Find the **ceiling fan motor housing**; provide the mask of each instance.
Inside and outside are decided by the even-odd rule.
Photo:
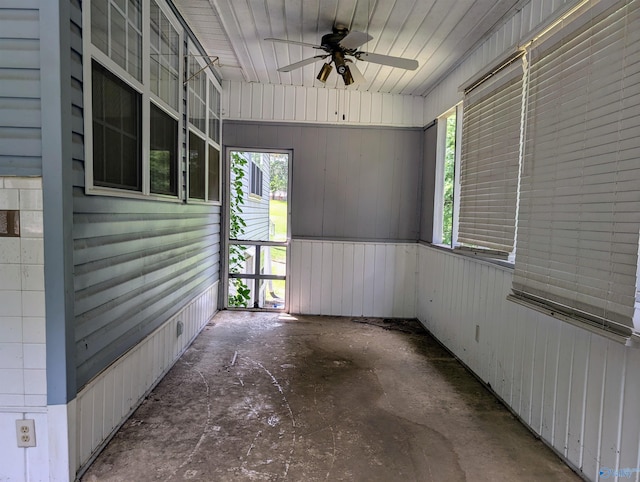
[[[346,37],[349,32],[348,28],[337,27],[333,27],[332,33],[326,34],[322,37],[321,41],[321,45],[324,49],[328,51],[339,50],[343,51],[344,49],[339,45],[342,40]]]

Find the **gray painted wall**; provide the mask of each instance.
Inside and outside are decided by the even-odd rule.
[[[437,139],[437,122],[435,121],[425,129],[424,134],[423,156],[422,163],[422,190],[420,229],[420,241],[433,242],[434,201],[436,163]]]
[[[3,2],[0,6],[0,175],[38,176],[42,174],[41,108],[40,93],[41,89],[40,66],[40,23],[39,0],[13,0]]]
[[[81,13],[78,7],[72,15],[71,65],[73,187],[73,277],[76,373],[78,391],[93,377],[170,318],[195,297],[219,279],[220,247],[220,206],[84,195],[84,144],[82,62]]]
[[[290,195],[292,214],[292,237],[303,237],[370,240],[417,240],[419,232],[420,180],[418,175],[422,159],[422,143],[423,133],[421,129],[373,127],[351,127],[301,124],[283,124],[242,121],[225,121],[222,126],[225,146],[252,149],[293,149],[292,183]]]

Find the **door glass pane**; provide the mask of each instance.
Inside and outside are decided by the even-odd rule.
[[[228,272],[230,276],[228,290],[228,307],[243,308],[285,309],[286,305],[286,292],[287,254],[289,235],[288,230],[288,155],[280,153],[241,151],[232,151],[230,162],[230,211]]]
[[[288,154],[233,151],[231,155],[231,214],[230,239],[240,239],[258,241],[288,241]]]

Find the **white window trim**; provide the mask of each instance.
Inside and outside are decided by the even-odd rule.
[[[149,64],[150,46],[150,2],[142,2],[142,83],[91,43],[91,2],[83,2],[83,92],[84,114],[84,140],[85,194],[149,200],[149,199],[172,202],[183,202],[185,194],[180,172],[182,172],[181,149],[178,149],[178,192],[176,196],[150,193],[150,101],[178,121],[178,134],[177,145],[181,147],[185,143],[181,120],[183,112],[182,99],[183,95],[181,81],[184,77],[183,62],[179,61],[179,94],[178,111],[167,105],[163,100],[151,93]],[[93,179],[93,127],[92,96],[92,60],[95,60],[141,95],[141,137],[142,149],[141,153],[142,191],[132,191],[95,185]],[[184,43],[184,30],[180,22],[163,0],[156,0],[156,2],[178,33],[180,50]]]

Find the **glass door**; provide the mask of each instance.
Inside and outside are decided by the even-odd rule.
[[[284,310],[288,308],[286,283],[289,240],[289,218],[290,208],[288,196],[290,154],[281,152],[229,150],[230,175],[229,180],[229,218],[227,250],[227,283],[226,304],[227,308],[247,308]]]

